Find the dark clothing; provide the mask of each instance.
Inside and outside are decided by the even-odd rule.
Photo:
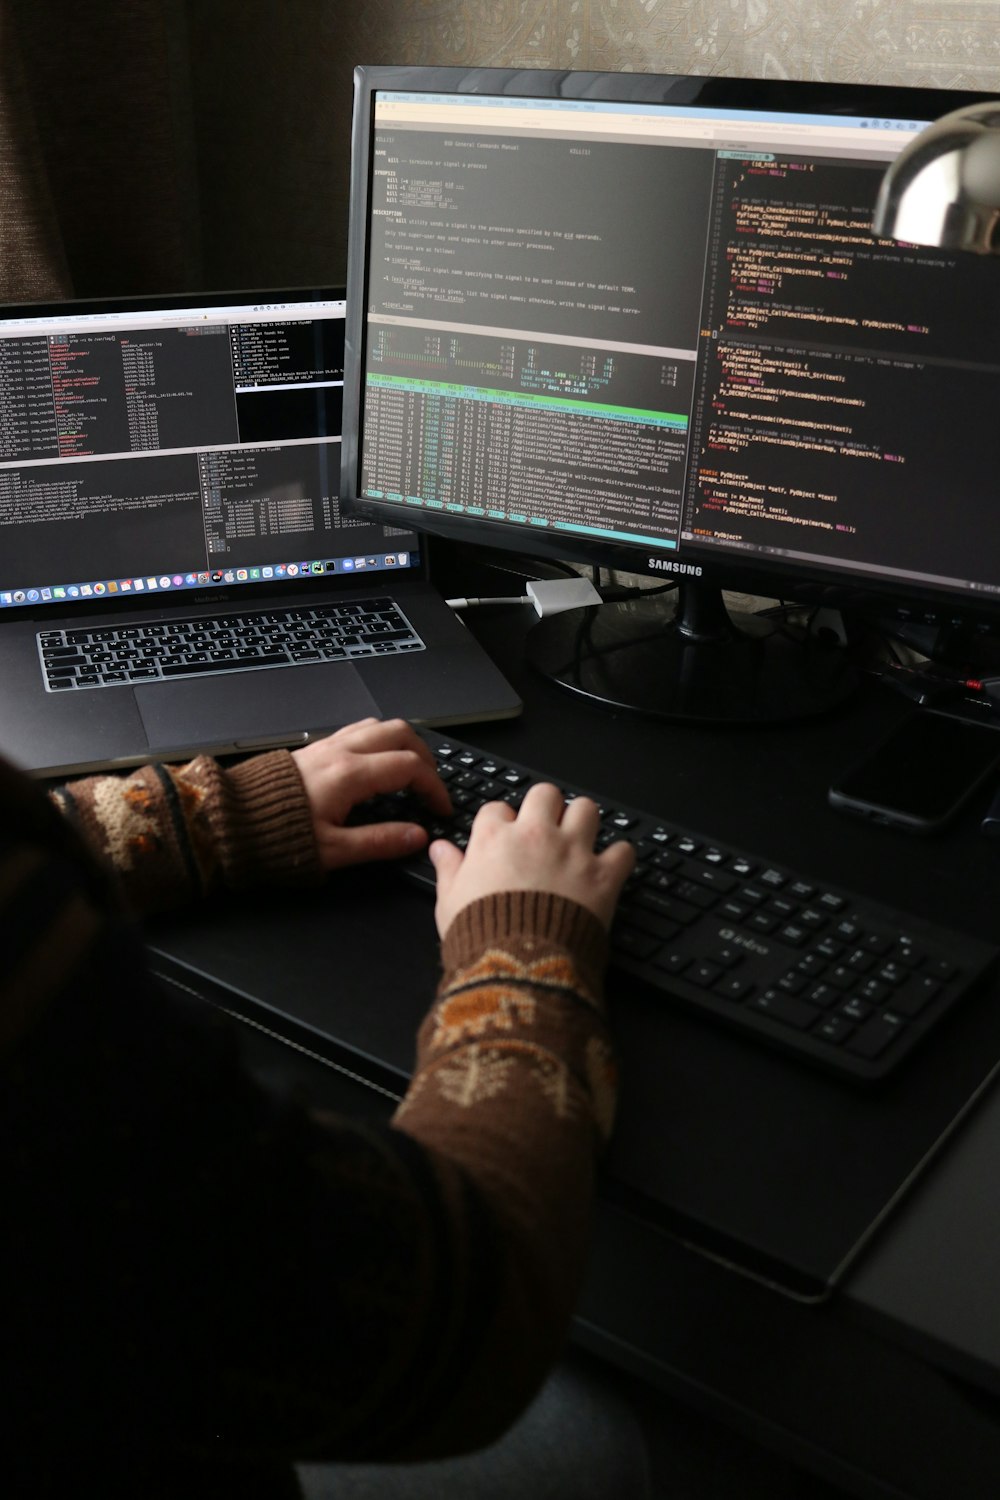
[[[0,1240],[3,1447],[0,1487],[10,1497],[126,1494],[138,1500],[295,1494],[291,1460],[438,1456],[490,1442],[530,1399],[563,1342],[586,1255],[596,1149],[610,1125],[614,1094],[613,1063],[599,1007],[606,936],[590,914],[562,899],[521,892],[477,902],[460,914],[443,944],[443,984],[421,1031],[415,1077],[392,1123],[381,1129],[317,1119],[265,1093],[242,1073],[229,1026],[206,1008],[163,996],[148,973],[139,930],[117,891],[160,905],[172,883],[189,896],[229,880],[230,850],[253,850],[253,875],[319,879],[318,861],[303,832],[304,797],[292,759],[281,751],[225,773],[213,761],[79,783],[57,797],[67,818],[16,772],[0,766],[0,1174],[6,1210]]]

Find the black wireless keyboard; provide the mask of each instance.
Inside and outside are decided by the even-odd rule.
[[[598,848],[625,837],[637,848],[637,864],[620,901],[612,933],[613,966],[674,999],[852,1080],[874,1082],[886,1076],[988,970],[998,955],[997,947],[906,915],[753,854],[729,848],[663,820],[559,780],[565,796],[591,795],[602,811]],[[433,837],[444,836],[464,847],[475,813],[484,801],[502,799],[517,807],[533,781],[554,779],[431,730],[422,730],[451,794],[455,816],[445,820],[414,809],[414,798],[387,798],[361,812],[365,822],[376,816],[418,817]],[[435,875],[424,856],[403,866],[409,874],[432,885]]]

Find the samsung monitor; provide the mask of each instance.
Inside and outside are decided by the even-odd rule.
[[[679,582],[677,608],[659,593],[541,621],[531,647],[536,662],[575,690],[662,715],[737,722],[822,712],[852,688],[845,656],[755,616],[737,618],[722,607],[722,589],[811,602],[855,597],[940,618],[1000,619],[1000,556],[991,519],[1000,468],[1000,273],[994,263],[876,239],[870,217],[885,166],[924,124],[971,95],[811,83],[491,69],[375,67],[356,70],[341,499],[384,521],[537,557],[590,564]]]

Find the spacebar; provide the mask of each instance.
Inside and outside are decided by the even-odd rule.
[[[289,665],[289,658],[283,654],[269,654],[251,658],[237,659],[228,659],[224,661],[161,665],[160,672],[163,677],[188,675],[205,672],[215,672],[236,671],[274,665]]]

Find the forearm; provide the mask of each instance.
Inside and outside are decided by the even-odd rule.
[[[419,1457],[491,1441],[519,1411],[560,1351],[577,1298],[589,1245],[597,1154],[612,1124],[616,1089],[615,1064],[599,1004],[607,938],[599,923],[575,903],[523,891],[477,902],[460,914],[442,947],[445,973],[436,1004],[421,1029],[417,1074],[393,1124],[417,1139],[433,1161],[449,1216],[463,1224],[463,1237],[487,1241],[469,1255],[473,1270],[455,1283],[453,1319],[463,1330],[463,1364],[452,1371],[453,1383],[431,1407],[413,1450]]]
[[[69,783],[52,791],[52,800],[74,822],[93,854],[117,873],[130,908],[145,913],[172,906],[222,887],[241,888],[264,878],[285,883],[318,879],[320,868],[307,797],[291,754],[280,751],[252,758],[227,770],[206,756],[179,766],[149,765],[126,776],[97,776]]]

